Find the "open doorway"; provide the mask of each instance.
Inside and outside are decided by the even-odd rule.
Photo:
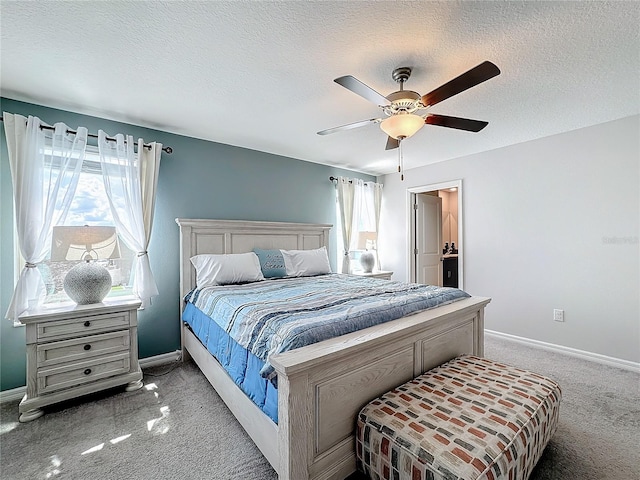
[[[462,289],[464,284],[463,267],[464,250],[462,212],[462,179],[408,189],[408,210],[410,230],[408,237],[408,271],[411,282],[450,286]]]

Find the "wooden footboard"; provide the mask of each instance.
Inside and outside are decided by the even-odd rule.
[[[343,479],[355,470],[354,431],[357,413],[369,400],[462,353],[483,354],[483,311],[490,299],[474,297],[415,315],[272,357],[271,362],[278,374],[279,423],[278,428],[279,465],[276,469],[281,480],[323,479]]]

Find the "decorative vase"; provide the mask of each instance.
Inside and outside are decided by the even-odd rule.
[[[375,258],[374,254],[370,251],[365,250],[361,253],[360,258],[360,262],[364,272],[367,273],[371,273],[375,264]]]

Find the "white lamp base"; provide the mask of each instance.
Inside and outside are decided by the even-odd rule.
[[[75,302],[80,305],[100,303],[110,291],[112,286],[112,280],[108,271],[103,267],[90,262],[83,262],[74,266],[66,275],[64,281],[64,289],[68,296]]]
[[[360,256],[360,262],[364,272],[367,273],[371,273],[375,264],[375,258],[374,254],[370,251],[363,251]]]

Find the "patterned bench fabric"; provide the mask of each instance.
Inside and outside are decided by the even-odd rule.
[[[401,480],[468,480],[527,479],[557,427],[561,391],[558,383],[537,374],[483,358],[467,355],[462,355],[381,396],[364,407],[358,416],[356,443],[358,469],[374,480],[384,479]]]

